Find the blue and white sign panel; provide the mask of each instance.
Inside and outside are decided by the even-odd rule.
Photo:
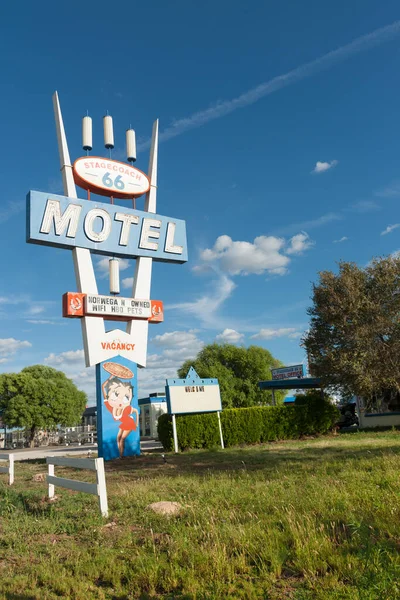
[[[182,263],[188,261],[185,221],[137,210],[127,208],[123,206],[72,198],[34,191],[27,195],[27,242],[67,248],[82,247],[100,254],[113,255],[127,258],[150,257],[154,260]]]
[[[166,391],[168,414],[180,414],[212,412],[222,411],[219,383],[217,379],[204,379],[199,377],[193,367],[191,367],[185,379],[166,379]]]
[[[299,378],[304,378],[304,368],[302,364],[299,365],[294,365],[280,368],[272,369],[271,368],[272,380],[279,380]]]

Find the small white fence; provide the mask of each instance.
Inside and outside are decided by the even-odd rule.
[[[103,458],[89,459],[54,457],[48,457],[46,460],[48,467],[48,474],[47,478],[49,499],[55,496],[55,486],[61,487],[98,496],[100,509],[102,516],[108,517],[108,506],[106,486],[104,466],[104,462]],[[59,466],[80,469],[86,469],[96,472],[96,483],[90,483],[58,477],[54,475],[54,466]]]
[[[10,453],[11,454],[5,453],[1,453],[0,456],[0,461],[8,461],[9,465],[7,466],[0,466],[0,473],[7,473],[8,475],[9,481],[9,485],[12,485],[14,482],[14,454]]]

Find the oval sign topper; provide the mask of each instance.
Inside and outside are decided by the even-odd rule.
[[[125,163],[93,156],[88,156],[77,159],[74,163],[73,170],[75,183],[82,188],[104,196],[119,198],[130,198],[139,196],[147,192],[151,186],[148,177],[141,171]]]

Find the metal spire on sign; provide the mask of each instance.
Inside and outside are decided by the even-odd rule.
[[[53,96],[53,104],[55,116],[57,135],[60,158],[61,169],[63,180],[64,194],[69,198],[77,198],[76,190],[65,131],[57,91]],[[90,250],[78,247],[74,247],[72,251],[77,287],[79,292],[84,293],[88,293],[97,295],[98,291]],[[95,317],[83,317],[81,321],[82,333],[85,350],[86,367],[94,363],[90,361],[91,348],[88,340],[102,339],[105,333],[104,321]]]
[[[152,140],[150,154],[148,174],[150,182],[150,188],[146,196],[144,210],[151,213],[156,213],[157,195],[157,177],[158,155],[158,130],[159,122],[157,118],[153,125]],[[150,298],[151,294],[152,258],[148,257],[136,258],[136,264],[132,292],[132,298]],[[136,359],[139,365],[145,367],[146,365],[148,334],[148,321],[142,320],[133,320],[127,323],[127,333],[141,340],[141,348],[140,355]]]

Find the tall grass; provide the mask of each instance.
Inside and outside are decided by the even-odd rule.
[[[82,599],[239,599],[387,599],[400,598],[400,508],[399,499],[400,435],[396,432],[351,435],[215,451],[197,451],[176,456],[168,454],[166,464],[159,455],[147,455],[135,460],[126,459],[106,465],[111,518],[102,521],[94,498],[64,490],[55,490],[60,499],[53,504],[47,503],[45,483],[31,481],[34,474],[45,471],[45,464],[16,464],[16,485],[10,489],[4,483],[0,489],[0,598],[37,599],[73,598]],[[160,500],[179,501],[183,507],[180,516],[167,518],[145,509],[148,504]]]

